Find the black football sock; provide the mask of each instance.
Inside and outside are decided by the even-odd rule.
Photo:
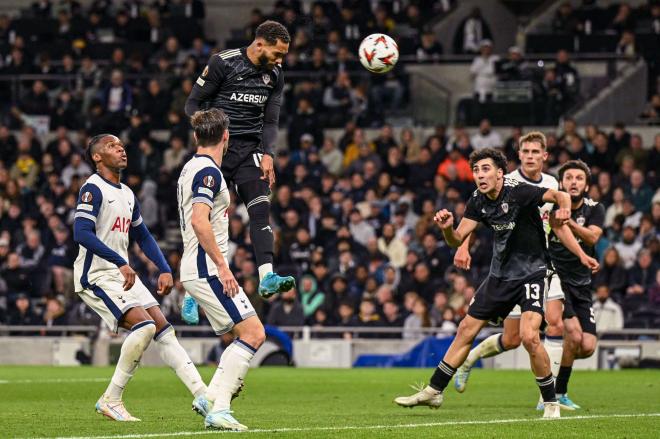
[[[539,386],[544,403],[545,402],[556,402],[555,386],[555,382],[552,373],[546,377],[542,378],[536,378],[537,385]]]
[[[567,393],[567,389],[570,376],[572,372],[572,366],[561,366],[559,370],[558,375],[556,379],[556,393],[559,395],[563,395]]]
[[[456,368],[451,367],[450,365],[443,361],[441,361],[438,366],[435,370],[433,375],[430,381],[430,386],[436,390],[443,392],[449,382],[452,378],[456,371]]]
[[[256,198],[247,204],[250,223],[249,233],[254,248],[257,266],[260,267],[265,264],[273,264],[273,250],[274,242],[273,231],[269,223],[269,212],[270,204],[266,196],[262,196]]]

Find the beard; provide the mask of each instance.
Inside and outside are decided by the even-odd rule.
[[[268,58],[265,54],[263,54],[258,57],[258,67],[264,70],[268,70],[268,71],[272,70],[272,68]]]
[[[575,203],[578,202],[583,199],[586,193],[586,191],[581,191],[580,194],[576,195],[570,195],[571,199],[571,201]]]

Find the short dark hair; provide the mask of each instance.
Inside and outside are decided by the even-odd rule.
[[[273,45],[277,43],[277,40],[281,40],[285,43],[290,44],[291,38],[289,33],[285,26],[278,22],[271,20],[267,20],[258,26],[255,32],[255,37],[264,39],[269,45]]]
[[[89,140],[84,156],[87,161],[95,170],[96,164],[93,159],[93,154],[97,152],[100,141],[104,138],[110,136],[114,136],[113,134],[107,133],[101,133],[103,134],[98,134],[94,136]]]
[[[221,142],[223,136],[229,125],[229,119],[222,109],[215,108],[197,111],[192,115],[190,122],[196,137],[198,146],[214,146]]]
[[[589,184],[591,180],[591,173],[589,168],[587,164],[581,160],[577,159],[578,160],[570,160],[565,163],[559,168],[558,172],[559,180],[562,181],[564,175],[567,170],[571,169],[575,169],[582,170],[585,174],[587,183]]]
[[[483,148],[472,152],[469,157],[469,162],[471,169],[475,166],[477,162],[481,161],[481,160],[490,158],[494,163],[496,167],[506,172],[507,166],[507,160],[503,153],[497,149],[491,148]]]

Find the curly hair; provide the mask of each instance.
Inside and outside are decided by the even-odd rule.
[[[289,33],[285,26],[278,22],[271,20],[267,20],[258,26],[255,32],[255,37],[264,39],[269,45],[275,45],[279,39],[280,40],[287,44],[291,42],[291,38]]]
[[[507,160],[503,153],[497,149],[491,148],[484,148],[482,149],[476,150],[471,153],[469,159],[470,167],[473,168],[479,161],[490,158],[494,163],[497,168],[501,169],[506,173],[507,165]]]

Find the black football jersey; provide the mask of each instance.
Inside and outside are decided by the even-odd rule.
[[[493,244],[493,254],[490,270],[490,275],[505,280],[514,280],[524,278],[546,270],[549,263],[549,258],[543,225],[538,208],[544,204],[542,197],[548,189],[527,184],[505,176],[502,189],[497,199],[492,200],[476,189],[466,204],[465,218],[483,223],[494,231]]]
[[[592,274],[590,269],[581,264],[579,258],[567,249],[555,234],[552,231],[549,236],[549,251],[552,262],[562,282],[572,285],[579,286],[591,284]],[[585,227],[593,225],[602,228],[604,222],[605,210],[603,205],[589,198],[585,197],[581,206],[571,212],[571,218],[578,224]],[[576,239],[586,254],[593,257],[595,253],[594,247],[586,245],[577,235]]]
[[[265,119],[274,118],[276,123],[279,116],[284,81],[282,67],[278,65],[271,71],[262,69],[251,62],[246,53],[246,47],[238,49],[226,50],[211,56],[207,65],[196,81],[190,96],[200,102],[200,108],[221,108],[228,116],[230,121],[229,128],[230,138],[240,138],[261,141],[263,128]]]

